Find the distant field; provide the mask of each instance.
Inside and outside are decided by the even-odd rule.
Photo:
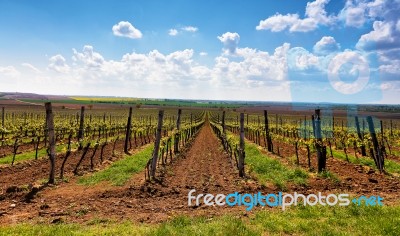
[[[18,99],[21,101],[29,103],[35,103],[42,104],[45,102],[51,102],[57,104],[105,104],[129,105],[148,106],[156,106],[179,107],[190,107],[213,108],[222,108],[220,107],[229,108],[237,108],[242,106],[245,104],[236,104],[216,102],[200,102],[188,100],[177,100],[159,99],[161,100],[153,99],[125,98],[105,97],[71,97],[71,99],[61,99],[63,100],[51,99],[46,100],[44,99]]]
[[[74,96],[69,98],[79,101],[92,102],[134,102],[139,101],[142,99],[134,98],[114,97],[82,97]]]

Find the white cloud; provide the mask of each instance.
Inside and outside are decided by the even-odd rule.
[[[65,59],[62,55],[58,54],[49,59],[50,63],[48,66],[48,68],[57,72],[62,73],[68,73],[70,69],[70,67],[66,64],[66,60]]]
[[[358,2],[358,4],[352,1],[353,0],[348,0],[345,5],[345,7],[341,10],[340,15],[339,13],[341,19],[345,21],[345,26],[359,27],[363,26],[367,19],[366,10],[367,12],[367,4],[363,2]]]
[[[386,50],[382,50],[378,52],[379,58],[381,65],[379,66],[380,72],[385,73],[387,73],[395,75],[400,75],[400,57],[399,59],[400,52],[400,48],[396,48],[394,49]],[[399,77],[395,77],[396,81]]]
[[[385,49],[394,47],[399,46],[398,38],[399,39],[398,35],[394,35],[394,27],[392,22],[376,21],[373,24],[373,30],[370,32],[361,36],[356,46],[358,49],[365,50],[374,50]]]
[[[273,87],[279,90],[287,85],[281,84],[281,82],[285,81],[287,68],[286,63],[286,55],[290,45],[286,43],[275,49],[275,53],[271,55],[267,52],[259,51],[255,49],[247,48],[236,48],[236,54],[237,58],[233,61],[224,55],[220,56],[215,59],[215,64],[212,71],[212,84],[217,87],[242,88],[247,88],[256,86]]]
[[[120,22],[112,27],[113,34],[117,36],[124,37],[126,37],[134,39],[142,38],[142,34],[140,30],[136,29],[130,22],[126,21],[120,21]]]
[[[41,73],[41,71],[31,64],[29,63],[22,63],[21,65],[28,68],[36,73]]]
[[[367,0],[347,0],[344,7],[339,14],[339,18],[344,21],[346,26],[356,27],[359,28],[364,26],[368,22],[377,20],[390,21],[398,18],[398,13],[397,13],[400,9],[400,5],[398,0],[387,0],[389,1],[381,0],[375,0],[371,1]]]
[[[227,32],[222,35],[217,37],[223,44],[224,46],[225,52],[229,54],[234,54],[236,53],[236,49],[238,45],[240,38],[239,34],[235,32],[234,33],[228,32]]]
[[[192,49],[187,49],[165,54],[157,50],[153,50],[147,53],[127,53],[119,59],[110,60],[105,58],[90,45],[85,45],[82,50],[73,49],[72,63],[68,65],[64,57],[60,55],[56,55],[50,58],[50,64],[47,68],[62,73],[52,73],[48,70],[35,77],[32,82],[32,73],[21,74],[12,67],[0,67],[0,79],[5,78],[5,73],[23,78],[24,86],[38,89],[30,92],[44,91],[51,88],[63,88],[62,93],[76,94],[113,95],[141,97],[192,98],[250,100],[290,100],[294,89],[304,89],[299,86],[305,79],[310,83],[325,83],[329,87],[326,73],[333,56],[342,53],[327,54],[335,50],[339,51],[339,46],[333,37],[325,36],[314,45],[314,54],[301,47],[290,48],[289,44],[285,43],[278,47],[271,53],[251,48],[239,48],[240,37],[238,33],[227,32],[217,37],[223,44],[223,52],[216,57],[213,64],[203,65],[195,60],[196,55],[205,56],[207,52],[196,52]],[[400,62],[393,59],[393,55],[398,55],[398,51],[392,51],[381,55],[382,64],[379,69],[383,72],[388,73],[394,77],[399,74]],[[361,86],[337,82],[333,84],[341,91],[351,93]],[[0,86],[7,85],[11,90],[19,86],[8,86],[4,79]],[[358,69],[350,68],[350,75]],[[348,57],[353,55],[345,51],[344,55]],[[296,71],[288,66],[296,67]]]
[[[169,29],[168,35],[169,34],[171,36],[176,36],[178,33],[179,32],[175,29]]]
[[[275,15],[270,17],[264,20],[260,21],[259,25],[255,28],[258,30],[270,30],[273,32],[279,32],[291,27],[296,22],[300,19],[299,18],[298,14],[289,14],[285,15],[277,14]]]
[[[20,74],[20,72],[19,71],[14,68],[16,67],[11,66],[1,67],[0,65],[0,78],[17,78]]]
[[[188,32],[197,32],[198,30],[198,28],[197,27],[189,26],[184,26],[186,27],[182,27],[181,29]]]
[[[97,67],[101,66],[104,62],[104,58],[99,53],[95,52],[94,51],[93,47],[89,45],[85,45],[83,48],[82,53],[77,52],[76,48],[75,50],[74,48],[73,51],[74,56],[72,57],[73,61],[77,62],[81,62],[88,67]]]
[[[306,7],[305,14],[305,18],[301,19],[298,14],[290,14],[284,15],[277,13],[275,15],[268,18],[260,21],[258,26],[256,26],[256,30],[270,30],[273,32],[279,32],[287,29],[291,32],[307,32],[315,30],[319,25],[332,25],[335,21],[335,16],[328,16],[325,10],[325,6],[330,0],[316,0],[313,2],[308,2]]]
[[[194,60],[194,50],[188,49],[165,54],[155,50],[145,53],[127,53],[119,60],[107,60],[90,45],[85,45],[81,51],[73,50],[72,65],[67,65],[66,60],[60,54],[51,58],[48,68],[63,73],[49,74],[52,79],[38,80],[35,86],[44,85],[45,81],[52,84],[57,83],[59,87],[63,87],[63,93],[108,94],[115,94],[129,96],[147,97],[156,95],[158,97],[177,97],[219,99],[251,99],[255,100],[276,99],[287,100],[289,96],[289,85],[286,81],[286,55],[290,45],[285,44],[278,48],[271,54],[251,48],[238,48],[235,42],[235,54],[233,60],[230,54],[223,53],[215,58],[215,64],[207,66],[200,64]],[[221,40],[229,44],[239,38],[238,34],[232,33],[220,36]],[[68,90],[71,86],[76,89]],[[198,54],[205,55],[205,51]]]
[[[331,53],[339,50],[340,48],[340,46],[332,36],[326,36],[322,37],[320,41],[319,41],[314,45],[313,49],[316,54],[322,54],[322,55]]]
[[[316,0],[313,2],[308,2],[306,8],[305,16],[316,21],[320,24],[324,25],[328,25],[332,23],[333,17],[334,16],[327,16],[327,12],[325,10],[325,5],[329,3],[330,0]]]
[[[302,71],[312,69],[321,69],[320,60],[319,58],[302,47],[293,47],[288,50],[287,57],[287,61],[288,67],[292,73],[293,72]],[[291,78],[291,80],[296,80],[296,78]]]
[[[168,34],[171,36],[175,36],[181,33],[185,32],[194,33],[198,31],[198,28],[193,26],[184,26],[186,27],[181,27],[179,30],[175,28],[169,29]]]

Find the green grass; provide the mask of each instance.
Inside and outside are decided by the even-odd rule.
[[[370,157],[361,157],[357,158],[353,155],[348,153],[348,158],[350,163],[363,165],[366,166],[376,169],[376,166],[374,160]],[[400,163],[399,163],[395,161],[386,159],[385,162],[385,170],[390,173],[395,173],[400,174]],[[333,151],[333,156],[342,160],[347,161],[346,158],[345,153],[340,151],[334,150]]]
[[[336,183],[340,183],[340,179],[333,173],[329,171],[325,170],[326,171],[323,171],[320,173],[318,175],[323,178],[329,179]]]
[[[270,181],[277,187],[281,190],[285,190],[287,182],[292,182],[299,185],[306,185],[307,183],[308,174],[303,170],[299,168],[292,168],[288,167],[283,164],[278,160],[267,156],[261,152],[255,144],[250,143],[246,143],[245,149],[246,155],[246,162],[247,166],[250,170],[250,172],[255,174],[257,178],[261,183],[265,182]]]
[[[346,207],[326,207],[322,206],[306,207],[302,206],[292,207],[284,211],[279,209],[261,210],[250,216],[241,218],[229,215],[212,218],[199,217],[193,218],[186,216],[178,216],[166,222],[159,224],[143,224],[128,222],[119,222],[99,219],[83,225],[62,223],[53,225],[45,224],[20,224],[5,226],[0,226],[0,235],[105,235],[390,235],[397,235],[400,230],[400,206],[371,207],[351,205]]]
[[[135,154],[130,156],[126,155],[125,158],[115,162],[112,165],[105,169],[88,176],[81,177],[78,182],[78,183],[86,185],[94,185],[99,183],[103,181],[107,181],[114,185],[120,186],[125,184],[132,176],[132,174],[137,173],[143,170],[147,162],[151,156],[153,151],[153,145],[150,145],[143,150]]]
[[[27,152],[19,154],[18,153],[15,157],[15,160],[14,164],[19,162],[28,160],[32,160],[36,157],[35,156],[36,151],[34,150],[32,151]],[[0,164],[11,164],[13,156],[13,154],[9,155],[8,155],[2,158],[0,158]],[[46,148],[41,148],[43,149],[38,150],[38,159],[45,157],[47,157],[47,153]],[[62,152],[66,152],[64,150],[66,147],[66,145],[57,145],[56,148],[56,153]]]

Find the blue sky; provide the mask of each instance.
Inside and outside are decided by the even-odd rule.
[[[399,19],[400,1],[363,0],[255,1],[144,1],[36,1],[0,0],[0,91],[34,92],[43,94],[92,95],[164,98],[215,99],[274,101],[292,101],[378,103],[398,103],[400,84],[400,23]]]

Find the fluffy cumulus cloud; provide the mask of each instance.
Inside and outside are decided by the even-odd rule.
[[[339,18],[344,21],[344,26],[357,27],[371,27],[371,30],[367,33],[361,35],[355,46],[359,51],[366,51],[372,54],[377,54],[380,72],[382,73],[384,78],[392,80],[395,76],[400,74],[398,69],[399,63],[398,57],[400,50],[400,15],[397,13],[400,12],[400,0],[347,0],[345,6],[339,14]],[[392,74],[392,76],[387,76],[387,74]]]
[[[59,73],[68,73],[70,69],[70,67],[66,62],[65,58],[62,55],[58,54],[54,56],[52,56],[49,60],[50,64],[48,66],[49,69],[55,71]]]
[[[367,9],[367,4],[366,3],[362,3],[358,4],[354,1],[350,0],[348,0],[345,5],[340,14],[341,19],[344,20],[346,26],[359,27],[363,26],[367,19],[365,13]]]
[[[228,54],[235,54],[240,40],[240,37],[238,33],[234,32],[235,33],[227,32],[222,35],[217,37],[223,44],[224,46],[225,52]]]
[[[151,84],[167,84],[177,86],[188,85],[193,82],[194,84],[199,80],[204,80],[207,73],[207,68],[199,65],[193,61],[194,50],[190,49],[186,49],[181,51],[176,51],[169,54],[163,54],[157,50],[153,50],[146,54],[138,53],[128,53],[122,56],[121,60],[106,60],[100,53],[96,52],[92,46],[86,44],[80,52],[73,48],[73,63],[71,68],[76,76],[91,83],[108,83],[111,81],[118,81],[124,83]]]
[[[273,32],[277,32],[282,31],[287,29],[291,32],[307,32],[315,30],[320,25],[325,25],[325,26],[333,24],[335,21],[335,16],[328,15],[325,9],[325,5],[330,1],[328,0],[316,0],[313,2],[308,2],[306,6],[305,17],[301,18],[298,14],[289,14],[283,15],[278,13],[264,20],[261,20],[256,28],[258,30],[269,30]]]
[[[269,30],[273,32],[278,32],[288,30],[291,32],[308,32],[317,29],[319,25],[326,26],[331,26],[342,22],[345,27],[364,27],[369,22],[378,20],[391,21],[396,25],[398,18],[399,20],[400,2],[397,0],[347,0],[343,8],[337,15],[333,14],[328,14],[324,7],[329,3],[329,0],[314,0],[316,1],[306,3],[305,16],[302,18],[299,14],[295,13],[282,14],[278,13],[265,19],[260,21],[258,26],[256,26],[256,30]]]
[[[94,95],[95,93],[124,90],[124,94],[136,92],[133,96],[145,96],[157,90],[162,97],[176,97],[176,91],[188,95],[185,97],[200,98],[207,93],[207,98],[220,99],[262,99],[261,93],[265,93],[269,89],[274,92],[269,92],[270,99],[279,98],[283,100],[287,99],[289,85],[286,81],[286,55],[291,45],[285,43],[270,53],[251,48],[242,48],[238,47],[239,34],[235,33],[220,35],[220,40],[225,50],[231,49],[234,54],[223,52],[216,57],[213,65],[203,65],[195,60],[195,51],[191,49],[180,50],[165,54],[157,50],[153,50],[147,53],[127,53],[118,60],[109,60],[104,57],[90,45],[85,45],[81,50],[73,49],[72,61],[68,61],[61,55],[56,55],[50,58],[48,69],[57,73],[50,74],[55,83],[69,83],[76,87],[88,88]],[[0,72],[10,74],[16,69],[1,67]],[[204,52],[198,52],[198,55],[208,55]],[[231,94],[238,94],[242,97],[235,97]],[[70,85],[64,85],[65,89]],[[237,91],[243,91],[243,93],[237,93]],[[43,77],[47,76],[43,72]],[[38,84],[44,81],[40,80]],[[258,94],[253,92],[257,90]]]
[[[94,51],[93,47],[89,45],[85,45],[83,48],[82,52],[79,52],[75,49],[73,49],[73,56],[72,58],[74,62],[79,62],[83,63],[86,67],[92,68],[95,67],[99,67],[104,63],[104,59],[102,55],[101,56],[98,52],[94,52]]]
[[[178,34],[178,30],[176,29],[169,29],[168,34],[171,36],[176,36]]]
[[[120,22],[112,27],[113,34],[116,36],[123,37],[125,37],[133,39],[137,39],[142,38],[142,34],[141,31],[134,27],[130,22],[126,21],[120,21]]]
[[[339,18],[344,21],[346,26],[357,27],[357,28],[362,27],[369,21],[373,21],[379,18],[380,19],[392,20],[397,17],[399,8],[399,0],[372,0],[374,1],[366,0],[347,0],[344,7],[339,14]]]
[[[313,49],[316,54],[323,54],[321,55],[327,54],[338,51],[340,48],[340,46],[332,36],[323,36],[320,41],[319,41],[314,45]]]
[[[290,45],[286,43],[275,49],[274,54],[250,48],[242,48],[238,47],[239,38],[240,38],[239,34],[228,32],[217,38],[224,44],[224,50],[223,54],[215,58],[215,63],[212,69],[212,83],[214,86],[243,88],[266,87],[274,87],[278,91],[282,91],[287,85],[284,81],[286,77],[286,56]]]
[[[399,43],[400,36],[400,32],[397,31],[395,26],[393,22],[375,21],[373,24],[373,30],[370,32],[361,36],[356,46],[358,48],[364,50],[375,50],[388,49],[400,46],[400,41]]]
[[[237,48],[236,53],[237,59],[232,60],[226,55],[221,55],[215,59],[215,65],[212,72],[213,82],[217,84],[221,84],[225,86],[236,86],[243,87],[266,86],[273,84],[278,85],[280,80],[284,82],[287,69],[286,66],[286,55],[290,45],[286,43],[276,49],[275,52],[271,55],[267,52],[249,48]]]
[[[302,47],[293,47],[288,50],[287,57],[288,68],[293,72],[296,71],[302,71],[312,69],[316,69],[320,68],[320,60],[318,57]],[[297,78],[291,78],[291,80],[295,79]]]

